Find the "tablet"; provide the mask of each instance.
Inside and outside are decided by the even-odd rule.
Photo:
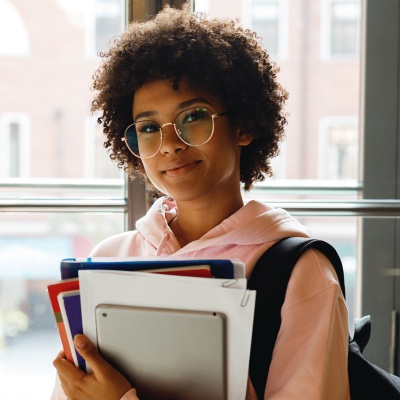
[[[97,343],[100,354],[129,379],[138,392],[138,398],[146,400],[226,400],[226,327],[225,314],[218,312],[210,312],[110,305],[98,305],[95,310],[96,314]]]

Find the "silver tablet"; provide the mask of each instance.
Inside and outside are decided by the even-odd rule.
[[[137,390],[139,398],[145,400],[226,400],[226,327],[224,314],[217,312],[192,311],[110,305],[99,305],[96,309],[97,344],[101,355],[128,378]]]

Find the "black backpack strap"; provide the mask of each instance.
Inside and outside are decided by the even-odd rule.
[[[342,291],[345,296],[344,275],[341,261],[335,249],[326,242],[315,239],[294,237],[280,240],[268,249],[257,262],[248,281],[248,288],[257,291],[253,327],[249,372],[251,380],[259,399],[263,399],[270,364],[275,343],[281,324],[281,309],[284,302],[287,285],[292,271],[298,259],[305,250],[312,248],[322,252],[330,261],[335,268]]]

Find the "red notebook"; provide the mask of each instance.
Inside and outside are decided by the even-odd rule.
[[[73,358],[69,344],[65,326],[62,317],[60,308],[57,297],[59,293],[72,290],[79,290],[79,278],[74,278],[61,281],[54,282],[49,284],[47,288],[51,304],[56,321],[60,337],[62,344],[66,357],[69,361],[73,362]]]

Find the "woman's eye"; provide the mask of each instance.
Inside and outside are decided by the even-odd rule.
[[[159,128],[158,125],[152,122],[146,122],[142,123],[138,123],[137,126],[137,131],[140,133],[146,134],[147,133],[152,133],[159,132]]]
[[[194,122],[202,119],[207,117],[208,113],[208,110],[206,109],[201,108],[197,108],[192,110],[191,110],[186,113],[183,119],[183,123],[185,123]]]

